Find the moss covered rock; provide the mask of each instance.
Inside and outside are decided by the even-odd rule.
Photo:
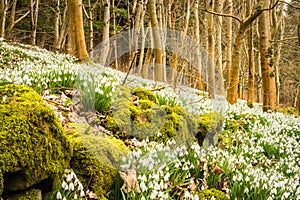
[[[164,123],[164,109],[160,108],[155,102],[158,102],[155,100],[156,96],[153,93],[149,92],[147,94],[146,90],[139,89],[137,90],[132,90],[129,88],[124,87],[120,87],[114,96],[115,101],[112,104],[112,111],[108,117],[103,125],[105,128],[111,131],[118,137],[124,139],[131,137],[144,138],[148,137],[152,137],[158,133]],[[137,102],[135,102],[133,94],[140,96]],[[145,94],[144,96],[141,94]]]
[[[3,182],[6,175],[14,172],[20,173],[24,180],[24,187],[29,187],[39,182],[44,179],[51,177],[55,177],[63,171],[67,166],[71,157],[72,149],[63,129],[53,110],[46,106],[40,96],[27,86],[13,85],[0,86],[0,93],[3,99],[0,105],[0,190],[0,194],[3,192],[4,186]],[[25,188],[15,188],[16,190]]]
[[[113,189],[115,180],[118,173],[118,164],[121,158],[126,155],[129,151],[122,141],[112,137],[105,137],[98,134],[96,136],[94,133],[87,131],[83,131],[89,126],[86,124],[76,124],[77,128],[69,133],[69,137],[71,141],[74,146],[73,155],[71,160],[70,165],[85,188],[89,188],[89,190],[93,191],[99,196],[97,197],[102,197],[106,195]]]
[[[159,106],[156,96],[150,91],[141,88],[137,88],[133,90],[124,87],[120,89],[116,95],[116,99],[113,104],[113,109],[111,113],[104,124],[104,127],[113,132],[118,137],[124,139],[132,137],[143,139],[148,138],[153,141],[163,142],[170,139],[174,138],[180,142],[184,142],[194,140],[193,134],[196,130],[197,123],[195,118],[179,106],[166,106],[168,105]],[[135,97],[138,96],[138,99]]]
[[[147,100],[151,101],[156,104],[160,103],[159,102],[156,95],[152,92],[146,89],[138,87],[139,88],[135,88],[132,92],[133,95],[138,96],[140,100]]]
[[[202,200],[212,199],[212,198],[216,200],[229,200],[229,199],[222,191],[212,188],[214,189],[209,189],[203,190],[198,193],[199,199]]]
[[[225,118],[219,113],[213,112],[209,113],[201,114],[197,121],[198,123],[198,129],[196,135],[197,140],[198,138],[198,143],[201,145],[207,145],[216,144],[217,140],[217,133],[221,131],[223,127],[223,122]]]

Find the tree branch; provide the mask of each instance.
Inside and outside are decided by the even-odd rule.
[[[203,10],[206,12],[214,15],[226,17],[230,17],[237,20],[239,23],[242,23],[242,20],[238,17],[234,15],[227,14],[219,13],[206,9]]]
[[[286,4],[291,7],[295,9],[300,9],[300,7],[297,7],[285,1],[279,1]]]
[[[244,19],[242,20],[238,17],[234,15],[228,14],[219,13],[206,9],[202,10],[204,11],[211,14],[218,15],[216,16],[230,17],[237,20],[238,22],[246,25],[246,26],[251,23],[264,11],[266,11],[274,9],[279,2],[282,2],[279,0],[277,0],[272,7],[268,8],[262,9],[259,7],[256,8],[256,12],[251,15],[244,20]]]

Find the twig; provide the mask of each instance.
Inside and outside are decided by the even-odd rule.
[[[124,80],[122,84],[123,85],[124,85],[127,79],[131,69],[132,69],[133,65],[134,61],[135,63],[135,57],[136,59],[137,52],[135,52],[134,57],[128,70]]]

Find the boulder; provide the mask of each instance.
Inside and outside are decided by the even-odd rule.
[[[74,147],[73,152],[72,158],[70,162],[70,166],[73,170],[85,188],[96,193],[99,198],[107,197],[107,195],[114,187],[115,181],[118,174],[118,168],[119,162],[123,156],[127,155],[129,151],[125,144],[120,140],[110,136],[103,136],[98,133],[94,133],[89,125],[84,123],[80,124],[79,123],[75,125],[75,129],[69,131],[68,135]]]
[[[57,175],[62,174],[63,170],[68,167],[72,152],[72,147],[66,136],[64,131],[54,112],[48,107],[44,103],[41,97],[33,90],[26,86],[9,84],[0,87],[0,196],[4,189],[7,193],[18,190],[23,190],[37,184],[43,180],[50,178],[54,184],[57,180]]]

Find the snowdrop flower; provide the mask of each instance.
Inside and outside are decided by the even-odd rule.
[[[56,199],[62,199],[62,196],[60,192],[58,191],[56,195]]]
[[[80,192],[80,197],[84,197],[85,195],[85,193],[82,189]]]
[[[67,185],[68,184],[64,181],[63,180],[61,187],[64,189]]]
[[[83,190],[83,188],[82,184],[79,184],[78,186],[78,190]]]
[[[63,199],[63,200],[67,200],[65,196]]]
[[[69,173],[66,178],[66,181],[69,182],[71,181],[71,175]]]
[[[186,190],[184,193],[184,198],[188,199],[191,198],[191,193],[190,195],[189,191]]]
[[[76,193],[74,196],[74,199],[77,199],[78,197]]]
[[[66,190],[70,189],[69,188],[68,184],[66,184],[64,188]]]
[[[143,180],[140,184],[140,188],[142,192],[148,191],[147,190],[147,188]]]
[[[74,185],[72,181],[69,185],[69,190],[74,191]]]

